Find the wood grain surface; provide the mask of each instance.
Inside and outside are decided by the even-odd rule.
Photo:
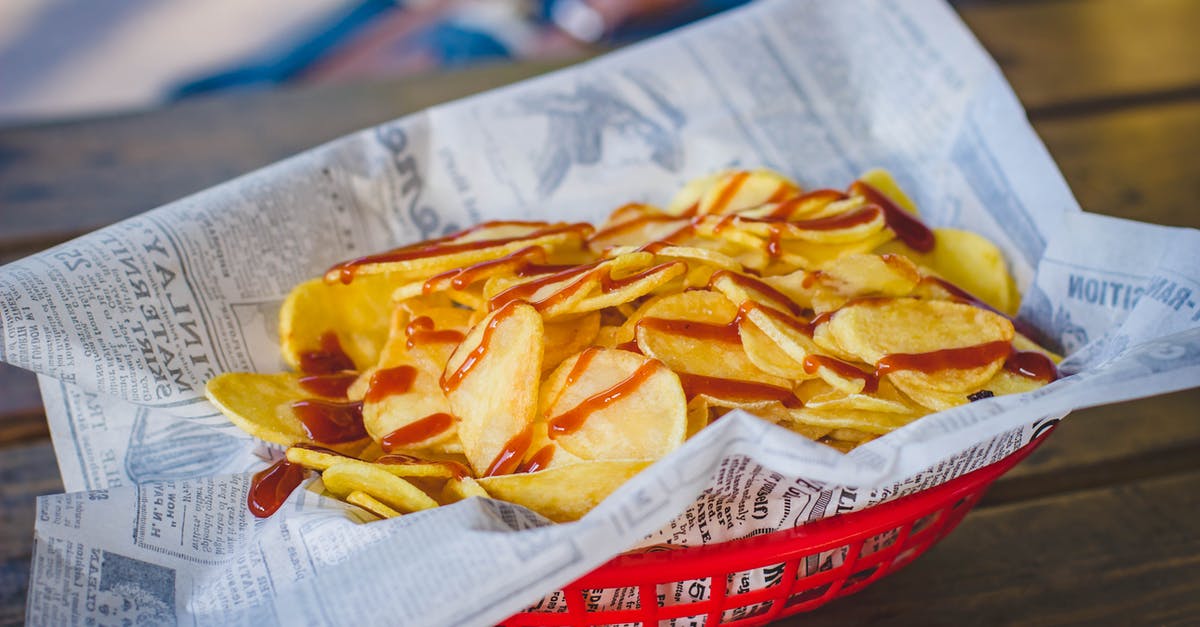
[[[1029,459],[999,480],[977,510],[950,537],[902,572],[852,597],[779,624],[794,625],[1195,624],[1200,619],[1200,393],[1198,389],[1075,413]],[[959,12],[1006,73],[1082,206],[1092,212],[1171,225],[1199,227],[1200,171],[1194,153],[1200,127],[1200,39],[1192,34],[1200,23],[1200,3],[1189,0],[1015,0],[1004,2],[957,2]],[[216,96],[140,113],[0,130],[0,264],[186,195],[339,136],[435,104],[541,73],[558,66],[519,64],[392,82],[305,88]],[[62,490],[33,376],[0,363],[0,626],[23,620],[35,496]]]

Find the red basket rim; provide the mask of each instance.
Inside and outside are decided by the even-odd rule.
[[[798,555],[807,555],[845,545],[857,536],[886,531],[895,527],[901,521],[936,509],[941,505],[990,483],[1028,456],[1046,437],[1048,432],[998,461],[934,487],[859,511],[830,517],[789,529],[708,545],[642,553],[619,555],[571,585],[593,589],[625,586],[630,579],[644,573],[655,577],[684,579],[695,576],[696,572],[713,570],[714,564],[729,560],[738,562],[774,559],[781,562]]]

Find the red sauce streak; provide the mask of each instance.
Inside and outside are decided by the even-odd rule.
[[[589,397],[573,408],[548,420],[549,435],[552,439],[578,431],[590,415],[605,408],[636,391],[655,371],[662,367],[661,362],[652,359],[646,361],[634,371],[631,375],[607,389]]]
[[[883,210],[886,223],[907,246],[920,252],[930,252],[936,244],[934,233],[914,215],[897,206],[890,198],[872,186],[862,181],[855,181],[850,188],[851,193],[862,195],[871,203],[877,205]]]
[[[488,276],[504,272],[516,272],[529,265],[532,260],[544,261],[546,252],[540,246],[529,246],[502,257],[477,263],[466,267],[452,270],[436,275],[425,282],[422,287],[422,292],[426,294],[431,293],[447,282],[453,289],[460,290]]]
[[[635,340],[630,340],[630,341],[618,344],[613,348],[626,351],[643,354],[641,349],[635,338]]]
[[[746,402],[777,401],[790,408],[799,408],[803,406],[802,401],[789,389],[767,384],[749,381],[710,377],[686,373],[677,373],[681,381],[686,396],[689,400],[701,394],[731,401]]]
[[[295,400],[291,405],[292,410],[299,419],[308,437],[317,442],[328,444],[335,444],[355,441],[367,437],[367,433],[363,424],[362,402],[345,402],[316,399]]]
[[[345,398],[349,388],[359,376],[354,372],[341,372],[332,374],[307,375],[299,378],[298,382],[303,389],[310,392],[321,396],[333,398]]]
[[[593,242],[638,229],[648,224],[679,222],[683,222],[684,218],[677,216],[653,214],[651,215],[646,215],[623,222],[614,225],[600,230],[596,232],[588,238],[588,243]]]
[[[748,318],[750,311],[758,311],[775,321],[790,327],[797,332],[812,338],[813,330],[811,323],[806,323],[771,307],[764,306],[749,301],[742,304],[739,308],[739,312],[737,320]]]
[[[810,202],[823,200],[827,203],[846,199],[847,195],[838,190],[826,189],[818,189],[783,201],[764,218],[771,219],[788,219],[797,208]]]
[[[457,389],[463,380],[486,353],[489,347],[492,336],[501,322],[515,311],[517,301],[511,301],[499,309],[484,329],[480,342],[467,356],[463,362],[455,371],[443,373],[439,381],[441,389],[447,394]]]
[[[299,356],[299,364],[301,372],[305,374],[331,374],[346,370],[355,370],[355,364],[343,350],[335,332],[327,331],[320,336],[318,349],[302,352]]]
[[[530,473],[547,468],[553,458],[556,449],[553,444],[547,444],[534,453],[532,457],[526,462],[519,466],[518,472]]]
[[[453,329],[435,330],[433,320],[425,315],[412,320],[405,330],[407,348],[412,348],[419,344],[442,343],[460,343],[465,337],[464,333]]]
[[[876,377],[902,370],[913,370],[927,373],[949,369],[967,369],[981,367],[1008,356],[1011,350],[1010,342],[1001,340],[966,347],[945,349],[924,353],[909,354],[901,353],[886,355],[877,362],[875,373]]]
[[[786,309],[794,315],[801,315],[802,311],[800,307],[787,296],[764,281],[726,270],[720,270],[713,273],[707,285],[711,290],[719,278],[725,277],[741,287],[754,291]]]
[[[433,465],[440,466],[448,470],[454,478],[461,479],[471,474],[469,469],[461,463],[449,460],[425,460],[413,456],[401,454],[387,454],[381,456],[375,460],[375,463],[390,465]]]
[[[737,217],[737,214],[729,214],[723,216],[713,225],[712,230],[714,234],[719,233],[732,225]]]
[[[745,182],[749,177],[751,173],[747,171],[740,171],[735,173],[723,189],[709,209],[707,213],[714,214],[721,213],[732,200]]]
[[[680,319],[671,319],[652,317],[646,317],[637,322],[637,326],[669,334],[703,340],[740,344],[741,340],[739,329],[740,317],[736,317],[728,324],[716,324]]]
[[[404,365],[395,367],[376,370],[371,376],[363,400],[370,403],[377,403],[390,396],[407,393],[411,388],[416,378],[418,371],[413,366]]]
[[[568,270],[514,286],[494,296],[488,303],[493,310],[499,305],[505,305],[519,300],[527,302],[539,311],[543,311],[579,292],[592,286],[590,279],[598,277],[602,292],[609,293],[626,287],[671,267],[684,265],[683,262],[670,262],[657,265],[619,279],[612,279],[610,266],[597,267],[606,260],[572,267]],[[565,286],[538,300],[532,300],[533,296],[544,286],[569,281]]]
[[[576,266],[572,266],[562,271],[516,285],[496,294],[489,302],[489,308],[493,310],[510,304],[517,301],[528,301],[543,287],[574,278],[594,270],[602,262],[594,262]],[[581,279],[565,287],[560,292],[574,287],[578,289],[585,280]]]
[[[806,356],[803,365],[805,372],[809,374],[814,374],[822,367],[832,370],[840,376],[846,378],[857,378],[864,381],[863,393],[875,393],[878,389],[879,378],[873,373],[864,371],[849,363],[827,356],[811,354]]]
[[[281,459],[266,469],[255,474],[252,480],[247,499],[248,508],[255,517],[266,518],[275,513],[292,493],[303,481],[307,473],[303,466],[289,462],[285,459]]]
[[[1032,351],[1020,351],[1012,350],[1003,367],[1008,371],[1027,378],[1049,382],[1057,380],[1059,376],[1056,366],[1050,358],[1040,352]]]
[[[530,240],[550,235],[575,231],[585,236],[591,233],[593,228],[590,224],[580,223],[551,225],[543,222],[524,222],[513,221],[485,223],[461,233],[451,238],[443,238],[422,243],[418,245],[400,248],[343,262],[332,267],[327,273],[335,273],[343,284],[351,283],[359,267],[371,264],[390,263],[446,255],[507,245],[511,243]],[[521,236],[454,243],[449,241],[482,228],[500,225],[543,226],[546,227]]]
[[[509,440],[488,467],[483,476],[493,476],[505,474],[511,474],[516,471],[522,459],[532,443],[532,424],[514,436]]]
[[[384,436],[380,442],[383,450],[389,453],[396,449],[415,444],[446,432],[455,424],[455,419],[451,414],[439,412],[429,415],[397,429]]]
[[[776,203],[781,202],[799,193],[800,190],[795,186],[787,182],[781,182],[775,191],[764,203]]]

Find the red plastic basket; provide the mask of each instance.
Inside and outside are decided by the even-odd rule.
[[[680,624],[749,626],[760,625],[800,612],[809,611],[836,599],[859,591],[915,559],[951,531],[976,504],[993,481],[1020,462],[1043,440],[1043,436],[999,461],[928,490],[853,513],[820,520],[796,528],[708,546],[620,556],[563,588],[566,611],[527,611],[514,615],[502,623],[507,627],[544,626],[589,626],[628,624],[655,627],[670,619],[688,617]],[[602,610],[588,605],[588,594],[611,588],[636,588],[638,603],[634,609]],[[707,598],[699,601],[665,605],[658,597],[660,590],[671,590],[679,582],[697,581],[707,584]],[[781,573],[769,586],[734,594],[728,588],[737,575],[765,567]],[[799,566],[808,558],[822,559],[834,550],[844,555],[841,564],[806,574]]]

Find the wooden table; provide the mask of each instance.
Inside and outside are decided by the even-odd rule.
[[[1200,390],[1195,389],[1158,398],[1077,412],[1033,456],[1002,479],[955,533],[908,569],[859,594],[783,624],[1155,624],[1200,622]],[[958,11],[1004,69],[1082,205],[1089,211],[1172,225],[1200,227],[1200,167],[1195,144],[1200,134],[1200,5],[1192,0],[1059,0],[1050,2],[960,2]],[[433,104],[537,74],[550,66],[520,65],[388,83],[309,88],[222,96],[137,114],[0,130],[0,264],[203,188],[337,136]],[[29,565],[35,496],[62,490],[33,376],[0,363],[0,625],[22,621]]]

